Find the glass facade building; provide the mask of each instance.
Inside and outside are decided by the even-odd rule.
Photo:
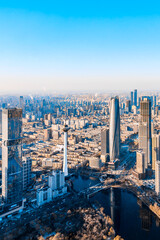
[[[111,97],[110,112],[110,122],[109,133],[109,137],[110,161],[112,162],[117,159],[119,159],[120,151],[120,120],[119,103],[119,98],[117,97],[113,97],[112,99]]]
[[[2,167],[2,196],[4,201],[9,204],[15,203],[21,200],[22,200],[23,181],[22,174],[22,119],[22,109],[3,109],[2,112]]]

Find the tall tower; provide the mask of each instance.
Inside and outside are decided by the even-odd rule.
[[[159,194],[160,196],[160,161],[156,161],[155,166],[155,190],[158,196]]]
[[[148,136],[147,123],[145,122],[140,122],[139,125],[139,149],[143,150],[144,154],[144,161],[145,169],[149,168],[148,167]]]
[[[24,105],[23,100],[23,96],[20,96],[19,100],[19,104],[20,108],[24,109],[23,108],[23,103]]]
[[[137,108],[137,89],[135,89],[134,92],[134,104]]]
[[[22,109],[3,109],[2,112],[2,127],[3,125],[2,132],[2,195],[5,202],[9,204],[15,203],[22,200],[22,191],[23,187],[22,176]]]
[[[153,134],[152,137],[152,170],[155,170],[155,165],[156,161],[159,161],[160,159],[160,134]]]
[[[105,163],[109,156],[109,128],[105,128],[107,129],[103,129],[101,132],[101,159],[103,163]]]
[[[119,98],[117,97],[113,97],[112,99],[111,97],[110,114],[110,121],[109,136],[109,140],[110,158],[110,162],[113,162],[114,160],[119,158],[120,150],[120,121],[119,104]]]
[[[131,91],[131,108],[133,104],[133,91]]]
[[[63,129],[64,133],[64,155],[63,168],[64,176],[68,176],[68,172],[67,161],[67,147],[68,133],[69,128],[66,124]]]
[[[126,110],[127,112],[131,112],[131,102],[132,101],[128,100],[126,102]]]
[[[146,145],[148,146],[147,153],[148,157],[147,161],[148,165],[151,165],[152,163],[152,147],[151,130],[151,100],[149,98],[145,97],[140,103],[140,125],[144,125],[142,124],[146,123],[147,131],[147,141]],[[140,135],[139,137],[144,137]],[[146,162],[146,159],[145,160]]]

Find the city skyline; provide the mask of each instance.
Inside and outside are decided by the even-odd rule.
[[[160,36],[159,32],[160,24],[160,5],[156,0],[155,4],[150,4],[145,1],[136,1],[132,4],[125,1],[122,4],[117,1],[113,3],[106,3],[106,1],[100,1],[97,5],[97,1],[82,1],[76,4],[72,1],[59,3],[51,1],[44,2],[42,1],[33,1],[22,2],[18,1],[1,1],[0,6],[0,22],[1,34],[0,45],[1,55],[0,59],[1,69],[0,73],[1,85],[0,94],[15,93],[66,91],[117,91],[122,90],[127,91],[138,86],[139,90],[160,90],[157,86],[160,74],[159,66],[160,58],[160,49],[159,44]]]

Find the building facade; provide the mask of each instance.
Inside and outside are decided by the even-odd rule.
[[[56,171],[52,171],[52,173],[48,178],[48,182],[47,186],[44,186],[38,189],[36,194],[37,196],[37,205],[39,206],[51,201],[55,198],[59,196],[61,196],[66,193],[67,193],[67,186],[65,184],[65,177],[63,172],[58,170]]]
[[[153,134],[152,137],[152,170],[155,170],[155,165],[156,161],[159,161],[160,159],[160,134]]]
[[[11,204],[22,200],[23,181],[22,178],[22,109],[3,109],[2,112],[2,127],[3,125],[2,132],[2,195],[3,199],[6,203]]]
[[[155,190],[158,196],[159,194],[160,196],[160,161],[156,161],[155,166]]]
[[[119,98],[117,97],[113,97],[115,98],[111,98],[110,113],[110,119],[109,136],[109,145],[110,161],[112,162],[117,159],[119,159],[120,151],[120,120],[119,103]]]
[[[141,102],[140,103],[140,126],[143,126],[141,125],[146,124],[147,130],[147,143],[144,143],[145,147],[147,144],[147,155],[145,157],[146,167],[151,166],[152,162],[152,147],[151,130],[151,100],[147,97],[143,97]],[[142,133],[143,135],[143,132],[139,133],[139,137],[141,138],[144,137],[140,134]],[[143,149],[140,145],[139,148],[141,148]]]
[[[108,160],[109,154],[109,128],[105,128],[107,129],[103,129],[101,132],[101,159],[103,163],[104,161],[104,163]]]
[[[26,188],[30,185],[31,181],[31,175],[32,161],[30,157],[24,157],[22,158],[23,174],[23,190],[28,189]]]

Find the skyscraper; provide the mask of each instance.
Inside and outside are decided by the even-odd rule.
[[[156,161],[159,161],[160,159],[160,134],[153,134],[152,137],[152,170],[155,170],[155,165]]]
[[[63,168],[64,176],[68,176],[68,172],[67,159],[67,148],[68,134],[68,132],[69,128],[66,124],[63,129],[64,133],[64,153]]]
[[[5,202],[9,204],[15,203],[22,200],[22,191],[23,187],[22,178],[22,109],[3,109],[2,112],[2,127],[3,125],[2,132],[2,196]]]
[[[0,136],[2,133],[2,109],[0,109]]]
[[[151,102],[150,98],[146,97],[140,102],[140,125],[144,123],[148,124],[147,125],[147,143],[148,149],[147,148],[148,161],[147,159],[148,165],[151,165],[152,161],[152,147],[151,130]],[[142,137],[141,135],[140,137]]]
[[[155,166],[155,190],[158,196],[159,194],[160,196],[160,161],[156,161]]]
[[[137,151],[136,154],[136,171],[138,174],[138,178],[141,179],[145,178],[145,156],[143,151]]]
[[[147,123],[145,122],[140,122],[139,125],[139,149],[142,150],[143,150],[144,154],[144,161],[145,169],[149,168],[148,167],[148,132]]]
[[[126,102],[126,110],[127,112],[131,112],[131,102],[132,101],[128,100]]]
[[[23,103],[24,105],[23,100],[23,96],[20,96],[19,100],[19,104],[20,108],[24,109],[23,108]]]
[[[131,91],[131,108],[133,104],[133,91]]]
[[[103,129],[101,132],[101,158],[102,162],[103,162],[105,163],[108,157],[109,153],[109,128],[105,128],[107,129]]]
[[[157,100],[155,95],[154,97],[154,106],[155,108],[157,104]]]
[[[120,121],[119,104],[119,98],[117,97],[113,97],[112,99],[111,97],[110,110],[110,120],[109,137],[109,141],[110,157],[110,161],[113,162],[115,160],[119,158],[120,152]]]
[[[137,89],[135,89],[134,92],[134,105],[137,106]]]

